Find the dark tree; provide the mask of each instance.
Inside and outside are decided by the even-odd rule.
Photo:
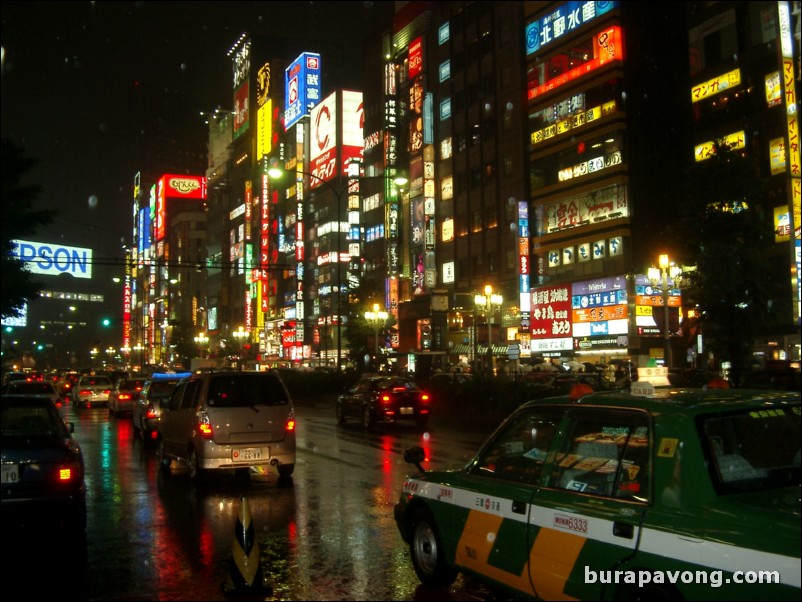
[[[14,248],[13,240],[27,238],[34,234],[40,226],[48,225],[56,215],[55,210],[34,210],[33,206],[41,190],[39,186],[22,184],[23,176],[35,165],[36,161],[26,156],[24,151],[9,140],[2,139],[2,169],[0,177],[2,181],[2,196],[0,202],[2,209],[2,221],[0,221],[0,243],[2,247],[0,289],[0,313],[3,318],[19,316],[25,303],[38,297],[42,286],[35,281],[25,265],[13,254]]]
[[[768,268],[773,238],[772,221],[765,216],[762,205],[764,193],[758,167],[750,157],[717,142],[709,159],[695,163],[686,182],[689,187],[679,205],[678,239],[683,246],[685,261],[697,269],[687,272],[690,283],[685,289],[701,311],[700,323],[707,347],[718,361],[730,361],[732,366],[731,376],[737,385],[742,374],[750,368],[750,355],[755,338],[767,324],[770,312],[771,273]]]

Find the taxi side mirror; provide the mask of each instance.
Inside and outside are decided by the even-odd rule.
[[[421,446],[415,446],[406,449],[404,452],[404,460],[408,463],[414,464],[420,472],[425,472],[425,470],[421,464],[426,458],[425,451]]]

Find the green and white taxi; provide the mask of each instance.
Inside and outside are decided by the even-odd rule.
[[[507,418],[464,468],[425,472],[423,448],[410,448],[404,456],[421,471],[406,478],[394,518],[411,554],[414,569],[423,584],[436,588],[449,586],[462,571],[528,598],[553,600],[630,599],[800,600],[800,393],[716,389],[644,390],[647,396],[624,392],[579,394],[527,402]]]

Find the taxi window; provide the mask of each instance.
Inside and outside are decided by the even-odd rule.
[[[800,406],[790,407],[764,408],[721,414],[707,415],[699,419],[707,454],[712,461],[709,465],[714,487],[719,494],[798,486],[800,481]]]
[[[479,455],[471,467],[471,474],[532,484],[538,483],[550,445],[558,427],[564,411],[558,408],[539,408],[524,412],[513,418],[491,443]]]
[[[584,410],[573,414],[556,455],[550,484],[557,488],[609,497],[645,502],[649,500],[649,427],[646,415],[638,412],[625,412],[598,410]]]

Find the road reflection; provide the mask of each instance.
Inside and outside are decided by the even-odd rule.
[[[156,460],[156,446],[135,436],[130,419],[110,417],[104,408],[67,410],[85,454],[89,514],[85,540],[70,538],[43,528],[36,533],[28,532],[6,543],[21,551],[12,565],[32,592],[84,600],[226,600],[222,585],[230,580],[232,552],[243,498],[247,500],[260,558],[267,600],[442,600],[488,600],[494,597],[461,578],[448,590],[431,590],[420,585],[393,519],[393,507],[406,476],[416,469],[403,461],[403,450],[412,445],[423,446],[430,466],[441,468],[463,466],[478,448],[477,438],[436,427],[425,431],[413,425],[382,426],[367,432],[359,424],[337,426],[329,409],[299,407],[297,466],[292,479],[280,479],[276,473],[252,473],[247,480],[230,473],[211,475],[200,484],[193,483],[185,466],[175,464],[165,471]]]

